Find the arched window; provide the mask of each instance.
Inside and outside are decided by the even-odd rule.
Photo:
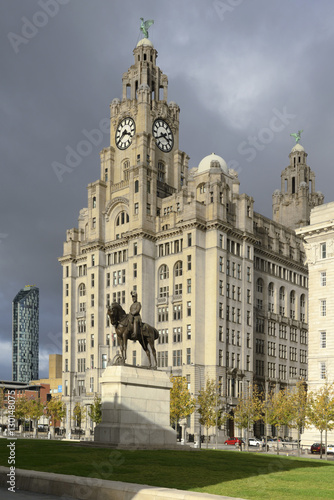
[[[295,319],[295,292],[293,289],[290,293],[290,317],[291,319]]]
[[[81,283],[79,286],[79,296],[81,297],[86,295],[86,287],[84,283]]]
[[[272,298],[274,297],[274,286],[273,282],[270,282],[268,286],[268,296]]]
[[[281,286],[279,292],[279,313],[281,316],[285,316],[286,315],[285,306],[285,290],[284,286]]]
[[[174,275],[175,277],[182,276],[183,270],[183,268],[182,261],[177,261],[174,267]]]
[[[257,292],[262,293],[263,293],[263,282],[262,278],[259,278],[257,281]]]
[[[206,192],[206,187],[205,183],[200,183],[202,184],[198,185],[197,190],[198,190],[198,194],[202,194]]]
[[[96,208],[96,197],[95,195],[92,199],[92,208]]]
[[[123,163],[123,179],[127,181],[128,179],[129,181],[129,172],[130,164],[129,160],[125,160]]]
[[[165,173],[166,175],[165,165],[162,161],[158,162],[158,178],[157,176],[158,181],[163,182],[165,182]]]
[[[116,221],[116,226],[122,225],[129,222],[129,215],[124,211],[123,211],[117,216]]]
[[[169,270],[167,265],[164,264],[160,266],[159,271],[159,279],[162,280],[167,279],[169,276]]]
[[[306,299],[305,294],[302,294],[300,297],[300,321],[305,322],[306,322]]]

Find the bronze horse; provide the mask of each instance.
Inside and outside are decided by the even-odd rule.
[[[129,319],[129,314],[127,314],[119,303],[115,302],[109,307],[107,312],[110,318],[111,323],[115,328],[117,336],[118,337],[121,350],[121,359],[125,364],[127,353],[127,342],[130,337],[134,327]],[[155,351],[154,342],[159,336],[158,330],[146,323],[141,323],[141,331],[138,339],[137,339],[143,348],[148,358],[150,367],[152,366],[150,353],[148,347],[150,346],[156,366],[157,366],[156,349]]]

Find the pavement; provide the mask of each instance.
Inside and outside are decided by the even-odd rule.
[[[13,492],[7,490],[7,489],[0,487],[0,496],[1,500],[15,500],[60,500],[59,496],[45,494],[41,494],[39,493],[20,490],[15,490],[14,497],[13,496]]]

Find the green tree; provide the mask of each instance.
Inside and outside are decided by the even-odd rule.
[[[46,413],[49,419],[54,430],[56,422],[61,420],[65,417],[66,413],[66,408],[63,402],[59,399],[55,398],[51,398],[51,399],[47,404],[46,409]]]
[[[320,451],[320,458],[322,458],[322,436],[325,431],[325,454],[327,460],[327,431],[334,429],[334,385],[326,383],[316,391],[308,394],[308,399],[307,416],[308,422],[320,431],[320,440],[321,444]]]
[[[306,384],[302,381],[298,381],[294,390],[287,395],[288,400],[288,404],[291,410],[291,419],[289,423],[289,427],[297,430],[297,438],[298,456],[300,456],[300,439],[301,429],[305,426],[306,422],[307,408],[307,395]]]
[[[198,412],[200,416],[199,420],[200,424],[204,426],[206,430],[206,447],[208,447],[208,434],[209,428],[216,426],[216,437],[217,435],[217,428],[222,422],[221,407],[220,388],[214,379],[207,378],[206,382],[205,387],[200,390],[198,394],[197,400],[198,408]]]
[[[281,426],[285,425],[290,426],[293,419],[293,409],[290,404],[290,400],[289,395],[286,390],[281,390],[277,392],[272,392],[268,394],[265,404],[266,408],[267,417],[267,421],[270,425],[274,425],[276,427],[277,439],[277,454],[279,454],[279,445],[278,432]]]
[[[15,410],[14,414],[16,419],[21,421],[21,425],[23,426],[23,431],[25,431],[25,422],[29,417],[29,404],[28,400],[26,396],[22,396],[22,397],[16,399],[15,406]]]
[[[192,397],[188,389],[188,385],[186,377],[176,376],[171,376],[170,380],[172,384],[172,387],[170,391],[170,420],[172,427],[173,425],[177,431],[178,425],[180,420],[187,417],[193,413],[195,409],[195,398]]]
[[[81,428],[81,424],[85,421],[86,415],[86,410],[85,406],[81,405],[80,402],[77,402],[74,407],[73,412],[73,417],[72,417],[75,422],[77,427],[79,427],[80,430]]]
[[[252,386],[250,385],[247,391],[241,394],[238,404],[235,409],[233,418],[236,425],[240,428],[246,430],[246,448],[248,451],[249,435],[249,431],[250,425],[252,425],[257,421],[261,419],[263,415],[264,404],[260,396],[257,386]]]
[[[44,404],[38,399],[29,399],[27,403],[27,414],[28,418],[32,420],[34,423],[34,427],[36,438],[38,434],[38,421],[40,417],[44,414]]]
[[[90,409],[88,412],[89,417],[90,417],[95,424],[99,424],[102,420],[102,409],[101,398],[96,394],[95,394],[93,403],[90,407]]]

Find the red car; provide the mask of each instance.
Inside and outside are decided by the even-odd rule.
[[[321,445],[320,443],[314,443],[313,445],[312,443],[311,450],[311,454],[318,453],[320,453],[320,449]],[[325,449],[324,444],[322,448],[322,453],[325,454]]]
[[[239,443],[240,440],[243,445],[244,443],[244,442],[241,438],[235,437],[230,437],[232,438],[228,438],[224,443],[224,444],[229,445],[234,445],[238,443]]]

